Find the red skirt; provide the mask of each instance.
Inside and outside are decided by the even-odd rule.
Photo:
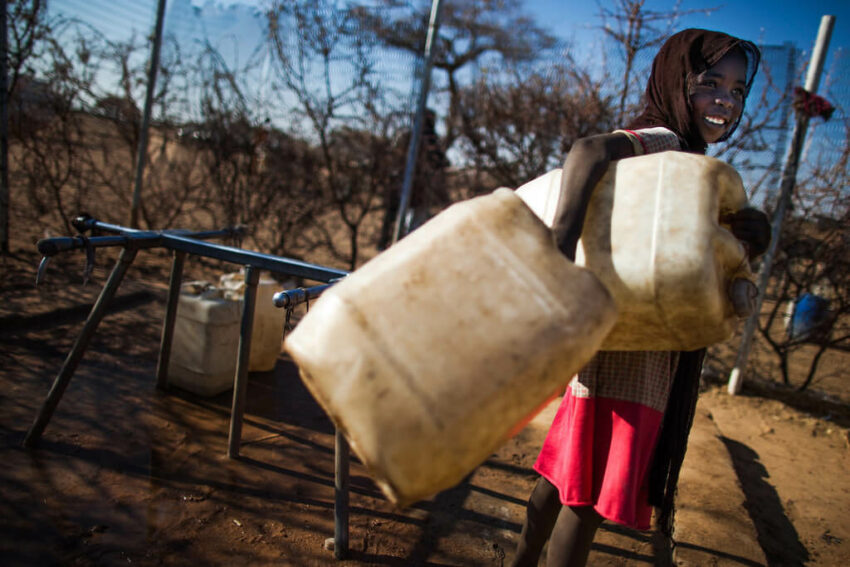
[[[536,471],[558,488],[562,504],[572,506],[592,506],[604,518],[633,528],[645,530],[650,528],[652,509],[648,502],[648,475],[661,425],[675,362],[670,353],[601,353],[573,380],[560,405],[534,467]],[[641,371],[634,373],[636,363]]]

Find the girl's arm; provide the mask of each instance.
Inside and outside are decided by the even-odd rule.
[[[582,231],[585,214],[593,190],[604,175],[611,161],[636,155],[633,144],[625,134],[613,133],[584,138],[577,140],[568,154],[564,163],[561,184],[561,190],[553,224],[553,229],[558,247],[570,260],[574,260],[576,247]]]

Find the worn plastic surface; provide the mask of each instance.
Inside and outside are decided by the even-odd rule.
[[[613,164],[593,192],[575,262],[585,266],[598,276],[615,298],[620,314],[617,323],[602,345],[605,350],[693,350],[728,339],[733,333],[739,319],[729,297],[730,285],[735,278],[752,279],[744,247],[719,221],[720,216],[746,207],[746,195],[739,175],[731,166],[714,158],[680,152],[665,152],[621,160]],[[517,193],[547,225],[551,226],[560,189],[561,170],[554,170],[517,189]]]
[[[285,341],[285,348],[299,365],[304,382],[344,434],[389,499],[403,506],[457,484],[556,393],[595,352],[617,316],[611,296],[593,275],[566,260],[556,249],[550,232],[510,189],[500,189],[492,194],[454,205],[325,292]]]
[[[215,289],[200,290],[197,283],[184,284],[179,297],[168,370],[169,383],[202,396],[214,396],[232,387],[235,374],[241,315],[241,304],[225,299],[221,290]]]
[[[169,383],[203,396],[214,396],[233,387],[237,363],[244,290],[244,274],[238,273],[221,276],[218,288],[202,281],[183,285],[178,303],[169,368]],[[281,352],[285,311],[273,306],[272,297],[282,286],[270,278],[262,278],[258,284],[248,371],[268,371],[273,369]]]
[[[252,338],[249,362],[249,371],[269,371],[273,369],[282,349],[285,310],[273,307],[273,295],[285,287],[272,279],[261,277],[258,283],[252,332]],[[241,313],[244,290],[244,274],[238,273],[221,275],[219,285],[224,291],[224,297],[238,303]]]

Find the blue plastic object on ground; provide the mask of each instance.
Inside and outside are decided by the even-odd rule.
[[[788,330],[789,338],[803,340],[811,337],[826,320],[828,316],[828,309],[829,303],[827,299],[807,292],[795,300],[793,312]]]

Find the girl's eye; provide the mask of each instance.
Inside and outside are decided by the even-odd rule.
[[[739,99],[743,99],[744,97],[744,90],[740,88],[736,88],[732,90],[732,94],[737,98]]]

